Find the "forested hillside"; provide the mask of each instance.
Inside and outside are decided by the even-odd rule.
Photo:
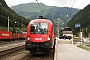
[[[21,30],[22,26],[22,22],[23,23],[23,27],[26,28],[29,21],[30,20],[25,19],[27,18],[22,17],[15,13],[12,9],[8,7],[4,0],[0,0],[0,30],[7,30],[8,22],[8,16],[9,18],[10,22],[9,20],[10,26],[10,31],[14,31],[14,27],[16,30]],[[15,22],[16,22],[16,23],[15,24]]]
[[[58,21],[59,22],[61,26],[64,22],[64,27],[70,19],[79,11],[79,9],[66,7],[62,7],[48,6],[44,5],[46,4],[40,3],[39,2],[39,6],[37,3],[28,3],[26,4],[21,4],[14,6],[11,7],[16,13],[20,15],[30,19],[31,20],[37,18],[39,17],[37,16],[41,16],[41,15],[48,19],[50,19],[54,24],[55,29],[56,29],[57,29],[58,25]],[[56,31],[58,30],[56,30],[54,30]]]
[[[81,28],[84,33],[88,36],[88,35],[90,32],[90,3],[89,5],[85,7],[85,8],[81,10],[69,21],[67,25],[75,30],[74,31],[74,32],[78,32],[80,28],[76,29],[75,27],[75,23],[76,25],[77,23],[81,25]]]
[[[20,15],[30,19],[31,21],[31,19],[35,19],[37,17],[41,15],[51,20],[56,20],[58,18],[62,20],[63,22],[67,22],[66,21],[68,22],[69,18],[70,19],[80,10],[78,9],[66,7],[62,7],[48,6],[44,5],[46,4],[40,3],[39,2],[39,6],[37,3],[28,3],[26,4],[22,4],[10,7],[14,10],[14,11]],[[68,19],[67,16],[66,15],[68,15]]]

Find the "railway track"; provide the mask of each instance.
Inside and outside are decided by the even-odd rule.
[[[33,55],[29,54],[21,59],[19,60],[54,60],[54,51],[52,50],[47,54],[37,55]]]
[[[26,40],[17,40],[15,41],[10,41],[8,42],[0,41],[0,45],[9,44],[13,43],[24,42]]]
[[[0,60],[2,60],[7,57],[11,55],[21,51],[24,50],[25,50],[25,45],[23,45],[21,46],[15,47],[7,50],[1,51],[0,52]]]
[[[19,59],[20,60],[54,60],[54,51],[52,49],[47,55],[43,54],[45,55],[31,55],[30,53]],[[25,45],[21,45],[23,46],[20,46],[13,48],[2,51],[0,51],[0,60],[6,60],[4,59],[12,56],[15,54],[17,54],[17,53],[25,50]],[[9,46],[9,48],[10,48],[10,47]]]

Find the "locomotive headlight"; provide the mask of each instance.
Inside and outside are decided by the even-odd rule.
[[[50,36],[48,36],[48,40],[50,40]]]
[[[30,36],[29,37],[28,35],[27,40],[30,40]]]

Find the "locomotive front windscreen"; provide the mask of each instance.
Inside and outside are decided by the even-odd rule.
[[[47,29],[48,31],[48,23],[42,22],[36,22],[32,24],[31,23],[30,34],[47,34],[48,33]]]

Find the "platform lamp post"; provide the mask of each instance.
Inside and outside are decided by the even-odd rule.
[[[65,24],[65,28],[68,21],[68,13],[66,16],[67,21],[66,19],[66,22],[63,24]]]
[[[15,26],[17,22],[15,20]],[[16,26],[15,27],[16,29]]]
[[[15,23],[16,25],[16,20]]]
[[[15,20],[14,25],[13,31],[15,34],[16,31],[15,26],[17,22]]]
[[[65,23],[61,24],[64,26],[62,27],[65,27]]]

